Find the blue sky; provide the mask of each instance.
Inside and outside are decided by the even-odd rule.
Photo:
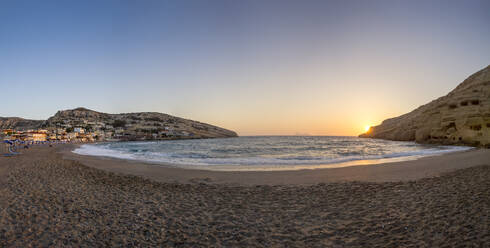
[[[0,84],[4,98],[0,108],[0,116],[17,116],[44,120],[59,110],[84,106],[98,111],[114,113],[144,111],[157,111],[211,123],[235,130],[242,135],[280,134],[357,135],[367,125],[374,125],[386,118],[402,114],[447,93],[468,76],[490,64],[490,1],[0,1]]]

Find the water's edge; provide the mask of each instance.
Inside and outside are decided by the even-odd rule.
[[[240,158],[236,161],[232,160],[236,163],[242,162],[245,164],[226,164],[226,158],[222,164],[199,164],[185,163],[185,161],[180,163],[173,163],[169,161],[161,161],[161,157],[156,158],[136,156],[132,154],[114,150],[98,147],[98,145],[90,145],[84,144],[73,150],[74,154],[129,160],[148,164],[170,166],[179,168],[218,171],[275,171],[298,170],[310,169],[335,168],[386,163],[414,160],[430,156],[436,156],[453,152],[467,151],[473,149],[472,147],[461,147],[457,146],[440,148],[439,149],[431,148],[388,154],[372,156],[350,156],[340,157],[319,161],[315,161],[311,159],[303,161],[296,159],[291,162],[287,160],[282,160],[278,161],[290,164],[274,164],[276,158],[259,158],[255,157],[249,158]],[[153,145],[150,143],[144,143],[144,145]]]

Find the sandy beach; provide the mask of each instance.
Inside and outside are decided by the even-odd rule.
[[[420,247],[460,246],[483,247],[490,245],[489,225],[490,201],[490,150],[481,149],[425,158],[413,161],[330,169],[272,172],[223,172],[181,169],[112,159],[81,156],[70,153],[72,146],[34,147],[15,157],[0,157],[0,247],[81,246],[89,247],[112,246],[249,247]]]
[[[366,165],[354,166],[339,168],[313,169],[306,169],[291,171],[216,171],[179,168],[171,165],[154,164],[137,161],[117,159],[113,158],[79,155],[72,152],[76,145],[63,147],[58,151],[63,154],[63,158],[77,161],[87,166],[112,172],[139,176],[159,182],[170,183],[200,183],[198,182],[240,185],[308,185],[331,182],[349,182],[353,181],[374,182],[387,182],[408,181],[437,176],[459,169],[490,164],[490,149],[474,149],[467,151],[425,157],[415,160],[374,164],[370,161],[365,161]]]

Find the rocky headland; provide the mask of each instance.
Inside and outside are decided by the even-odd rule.
[[[112,114],[104,113],[91,110],[84,108],[77,108],[75,109],[58,111],[55,115],[44,121],[22,119],[17,117],[5,118],[0,118],[0,129],[28,130],[29,129],[44,129],[52,131],[54,133],[66,133],[83,131],[92,133],[98,137],[98,140],[147,140],[170,139],[193,138],[215,138],[234,137],[238,135],[234,132],[223,128],[200,122],[155,112],[147,112]]]
[[[17,117],[0,117],[0,129],[13,129],[13,128],[21,130],[34,129],[39,127],[43,124],[44,120],[33,120],[25,119]]]
[[[490,65],[469,77],[460,84],[450,93],[401,116],[385,120],[379,125],[370,128],[368,132],[360,135],[360,137],[371,138],[375,138],[400,141],[415,141],[421,143],[432,143],[452,145],[468,145],[486,147],[490,147]]]

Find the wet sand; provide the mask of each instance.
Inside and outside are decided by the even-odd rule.
[[[377,164],[372,164],[339,168],[315,169],[308,169],[292,171],[215,171],[178,168],[170,165],[157,165],[136,161],[132,161],[103,157],[86,156],[71,153],[75,146],[68,146],[61,150],[65,159],[78,161],[87,166],[112,172],[139,176],[160,182],[185,183],[194,183],[198,182],[241,185],[308,185],[331,182],[348,182],[352,181],[375,182],[385,182],[408,181],[437,176],[459,169],[467,168],[479,165],[490,165],[490,149],[478,149],[427,157],[415,160]]]
[[[243,247],[421,247],[459,246],[484,247],[490,245],[490,169],[489,150],[476,150],[393,164],[375,165],[309,171],[269,172],[262,176],[254,172],[208,172],[166,168],[109,159],[67,157],[66,147],[60,148],[41,147],[30,149],[19,156],[10,158],[0,157],[0,247],[81,246],[91,247],[114,246]],[[144,173],[132,167],[143,165],[161,170],[153,179],[154,169]],[[344,175],[338,180],[331,174]],[[278,185],[249,185],[265,183]],[[302,178],[295,180],[294,174]]]

